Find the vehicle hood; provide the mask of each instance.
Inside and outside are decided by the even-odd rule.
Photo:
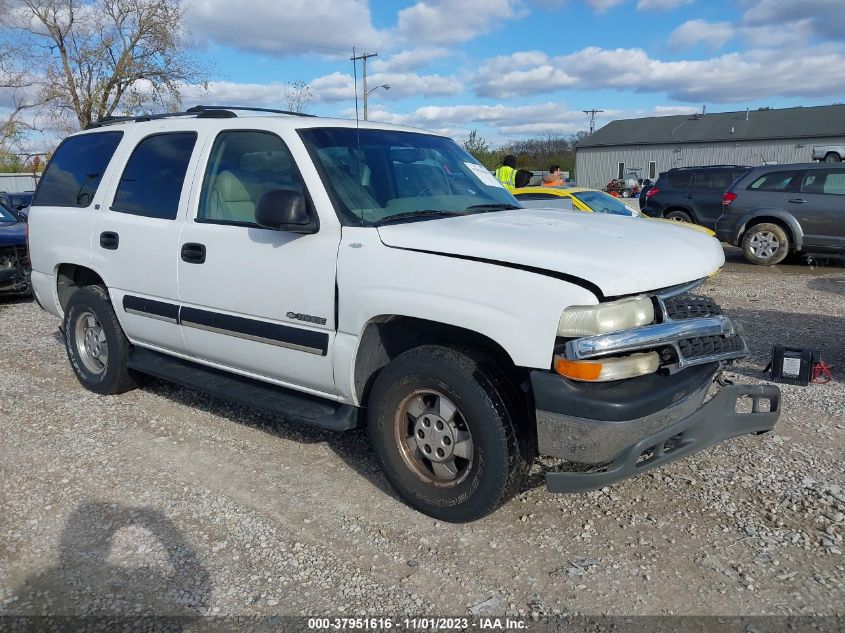
[[[606,297],[630,294],[671,286],[702,278],[718,270],[724,264],[724,253],[718,241],[702,233],[672,224],[633,220],[627,217],[590,213],[567,213],[560,210],[519,209],[381,226],[377,229],[385,246],[498,262],[545,270],[583,279],[597,286]]]
[[[26,223],[22,222],[13,223],[0,221],[0,247],[26,244]]]

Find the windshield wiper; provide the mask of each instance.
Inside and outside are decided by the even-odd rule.
[[[466,208],[466,211],[478,210],[480,211],[489,210],[493,211],[498,210],[512,210],[521,209],[522,207],[517,206],[507,203],[491,203],[489,204],[484,204],[472,205]]]
[[[381,225],[411,218],[430,217],[452,217],[461,215],[465,215],[461,212],[438,210],[417,210],[415,211],[405,212],[390,216],[378,221],[376,224],[380,226]]]

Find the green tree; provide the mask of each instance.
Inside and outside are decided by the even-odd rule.
[[[477,129],[472,129],[463,144],[464,149],[486,167],[492,170],[496,168],[500,159],[499,154],[491,149],[489,143]]]

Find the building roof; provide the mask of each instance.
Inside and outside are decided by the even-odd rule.
[[[785,139],[819,137],[845,137],[845,105],[824,106],[753,110],[719,113],[652,117],[612,121],[579,143],[578,148],[636,145],[750,141],[766,139]]]

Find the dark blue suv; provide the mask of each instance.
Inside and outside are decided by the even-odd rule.
[[[722,211],[722,196],[732,183],[748,171],[751,167],[732,165],[708,166],[675,168],[661,174],[654,186],[647,192],[645,203],[641,210],[647,216],[695,223],[713,229]]]

